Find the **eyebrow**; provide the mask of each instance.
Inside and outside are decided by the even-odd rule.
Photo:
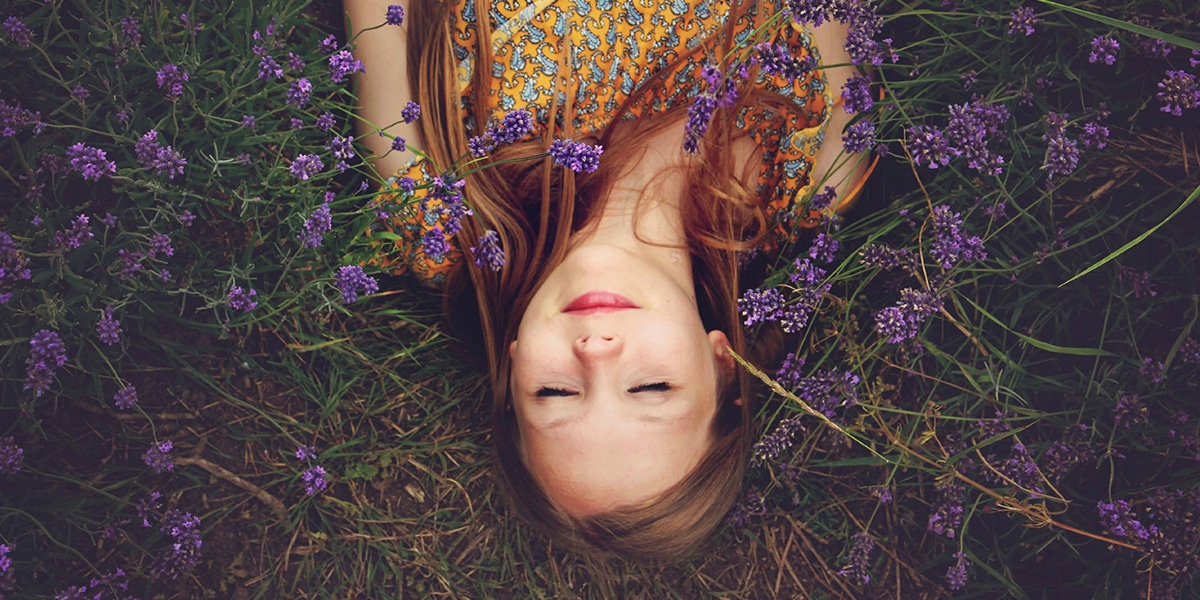
[[[545,429],[553,429],[562,427],[570,424],[578,420],[578,416],[574,416],[563,417],[552,420],[545,427]],[[669,420],[663,417],[646,414],[639,414],[636,418],[637,421],[651,423],[661,423]]]

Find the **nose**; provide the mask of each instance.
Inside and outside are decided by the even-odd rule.
[[[574,352],[581,360],[606,358],[619,354],[623,346],[622,338],[612,335],[584,335],[576,339],[573,345]]]

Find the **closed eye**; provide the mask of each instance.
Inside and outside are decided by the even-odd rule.
[[[551,397],[564,397],[576,395],[576,393],[565,389],[560,388],[542,387],[536,391],[535,396],[540,398]]]
[[[663,392],[670,391],[672,388],[670,384],[666,382],[654,382],[656,383],[642,384],[630,389],[629,393],[651,392]]]

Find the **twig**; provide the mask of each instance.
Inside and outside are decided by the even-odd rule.
[[[225,480],[241,488],[256,497],[270,508],[281,518],[286,517],[287,511],[283,503],[273,495],[241,477],[206,459],[197,457],[185,457],[174,460],[177,465],[193,465],[198,466],[215,476]]]

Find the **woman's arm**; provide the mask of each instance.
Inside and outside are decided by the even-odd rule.
[[[822,185],[834,186],[838,193],[835,206],[847,200],[846,196],[867,173],[869,157],[847,153],[843,155],[842,131],[855,115],[847,114],[840,104],[831,108],[833,112],[827,127],[825,140],[816,155],[813,173],[813,183],[825,181]],[[858,74],[844,48],[849,26],[836,21],[829,21],[812,30],[813,39],[820,52],[829,91],[835,100],[839,97],[842,87],[849,78]]]
[[[396,152],[391,150],[392,138],[378,136],[375,131],[381,127],[389,134],[404,138],[410,146],[422,147],[420,129],[416,123],[408,124],[403,122],[400,115],[407,102],[417,100],[409,78],[407,49],[408,31],[407,19],[401,26],[386,25],[353,38],[359,31],[384,23],[389,4],[399,5],[407,11],[409,0],[344,0],[344,8],[349,18],[350,37],[356,45],[354,52],[357,59],[362,61],[366,71],[354,76],[354,89],[358,99],[356,127],[362,144],[371,150],[373,156],[367,159],[383,178],[392,175],[415,155],[410,151]]]

